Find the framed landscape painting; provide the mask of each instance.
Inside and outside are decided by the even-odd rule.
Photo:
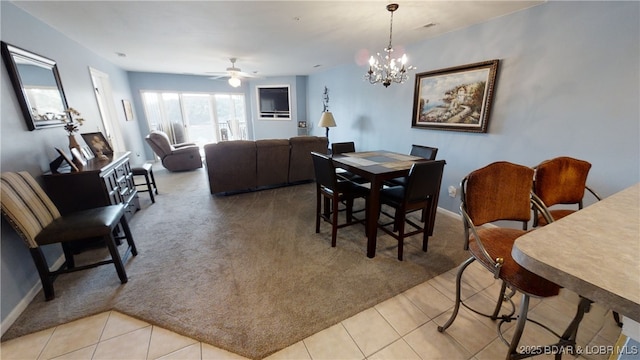
[[[419,128],[486,133],[494,93],[499,59],[416,74],[413,111],[412,127]]]

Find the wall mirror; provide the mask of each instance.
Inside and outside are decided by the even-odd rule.
[[[6,43],[2,41],[1,46],[2,56],[22,110],[27,126],[31,130],[64,125],[65,111],[68,107],[55,61],[19,48]]]

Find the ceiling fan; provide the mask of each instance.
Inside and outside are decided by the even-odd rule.
[[[239,87],[241,84],[241,79],[246,78],[255,78],[259,77],[254,74],[247,73],[242,71],[241,69],[236,67],[235,64],[238,58],[230,58],[231,67],[226,68],[226,72],[214,73],[215,75],[209,78],[215,80],[226,78],[228,78],[229,85],[233,87]]]

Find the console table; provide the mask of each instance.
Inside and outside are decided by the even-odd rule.
[[[136,211],[140,209],[138,195],[134,183],[129,158],[130,152],[115,153],[106,160],[96,158],[88,160],[86,165],[79,167],[79,171],[72,171],[68,169],[55,174],[48,172],[43,175],[44,183],[48,194],[59,210],[63,214],[96,207],[117,204],[124,204],[127,219],[131,218]]]

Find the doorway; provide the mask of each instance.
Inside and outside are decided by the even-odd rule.
[[[115,105],[112,94],[112,89],[108,75],[100,71],[90,67],[90,73],[98,106],[100,113],[106,139],[110,142],[112,147],[115,152],[122,152],[126,151],[120,126],[117,117]]]

